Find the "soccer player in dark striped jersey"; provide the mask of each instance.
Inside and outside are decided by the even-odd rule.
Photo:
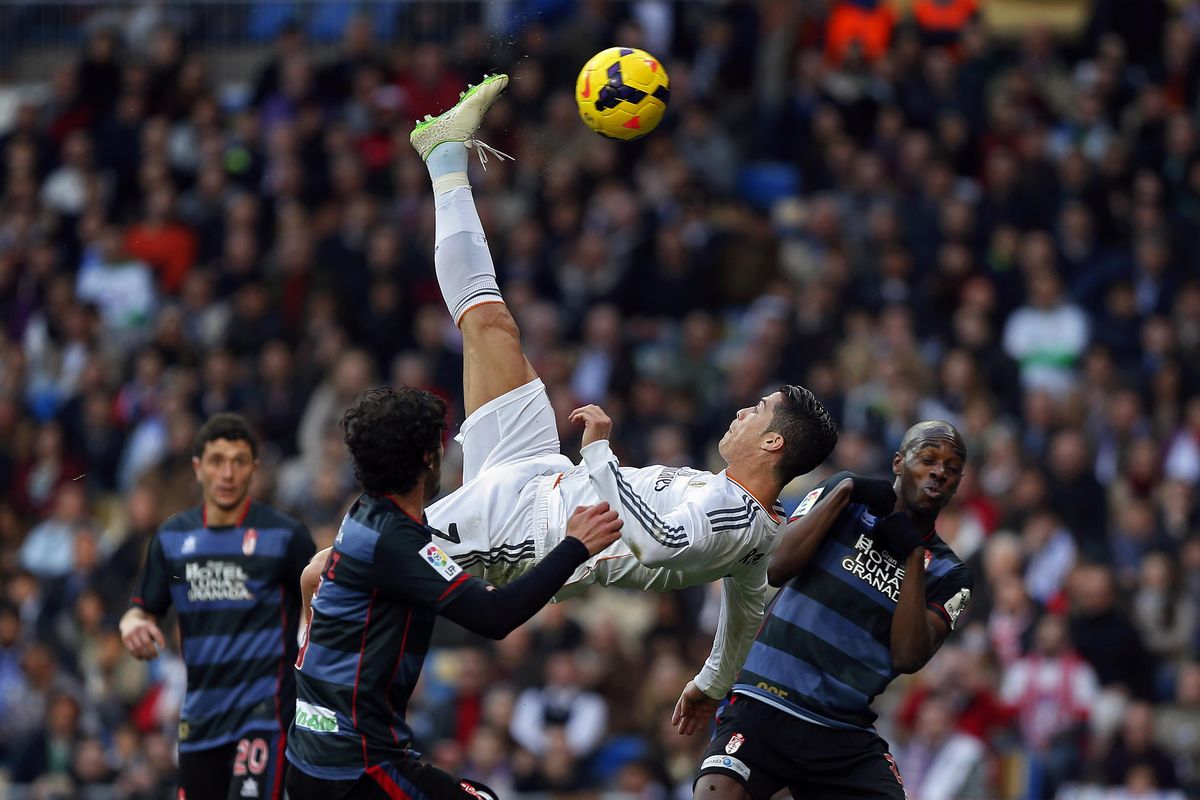
[[[431,799],[496,797],[487,787],[456,778],[420,760],[405,720],[406,705],[422,668],[436,617],[440,614],[481,635],[501,639],[546,604],[580,564],[618,539],[622,523],[605,503],[576,509],[567,526],[566,537],[533,568],[501,589],[468,574],[438,545],[443,535],[424,523],[424,504],[437,493],[445,425],[445,403],[425,391],[383,388],[366,391],[342,419],[344,437],[364,492],[345,516],[330,554],[305,571],[306,593],[314,583],[310,619],[296,666],[298,697],[286,755],[291,763],[286,784],[290,800],[369,800],[373,798]]]
[[[925,421],[908,430],[893,460],[894,483],[839,473],[813,489],[797,507],[768,563],[768,581],[782,588],[773,601],[733,689],[733,697],[718,715],[717,731],[701,765],[693,795],[704,800],[765,800],[786,786],[795,798],[906,798],[901,776],[884,740],[875,731],[870,703],[898,674],[915,672],[925,665],[955,627],[972,594],[969,571],[933,530],[938,513],[957,492],[967,455],[961,434],[947,421]]]
[[[316,550],[308,530],[297,521],[249,498],[251,484],[258,465],[257,443],[246,420],[234,414],[218,414],[204,424],[195,437],[193,465],[203,496],[203,504],[170,517],[151,540],[130,608],[122,618],[120,628],[124,645],[138,659],[154,659],[166,642],[158,623],[173,605],[178,616],[182,653],[187,669],[187,690],[179,725],[179,800],[204,800],[230,798],[282,798],[285,737],[294,707],[294,682],[290,667],[296,656],[301,604],[300,576]]]

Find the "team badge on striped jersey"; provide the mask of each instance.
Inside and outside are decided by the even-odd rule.
[[[745,741],[744,735],[739,732],[736,732],[731,736],[730,740],[725,747],[725,752],[730,755],[736,753],[737,751]]]
[[[419,555],[447,580],[455,578],[462,570],[460,566],[435,544],[431,542],[418,550]]]
[[[242,550],[243,554],[248,557],[254,554],[258,537],[257,532],[255,528],[248,528],[243,535]]]

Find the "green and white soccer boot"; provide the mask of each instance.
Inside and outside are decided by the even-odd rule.
[[[435,117],[427,115],[423,121],[418,121],[410,136],[411,143],[423,160],[427,160],[430,154],[438,145],[448,142],[461,142],[468,148],[475,148],[485,169],[489,152],[502,160],[514,158],[474,138],[486,112],[507,85],[509,79],[506,74],[486,75],[481,83],[469,86],[460,96],[459,102],[450,109]]]

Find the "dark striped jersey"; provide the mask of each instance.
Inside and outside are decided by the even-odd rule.
[[[149,544],[145,564],[131,602],[160,618],[173,605],[179,617],[183,658],[187,668],[187,691],[180,719],[179,748],[184,752],[206,749],[237,740],[250,731],[285,730],[294,703],[294,684],[290,667],[296,655],[301,602],[299,577],[316,549],[304,525],[260,503],[248,501],[238,524],[219,528],[206,526],[203,506],[169,517]]]
[[[312,617],[296,664],[297,686],[296,711],[288,737],[287,756],[294,766],[314,777],[329,780],[354,780],[376,764],[406,757],[413,735],[405,720],[406,705],[421,671],[437,614],[478,578],[469,576],[433,541],[434,529],[408,515],[389,498],[362,494],[343,520],[312,602]]]
[[[905,570],[871,535],[877,519],[861,504],[850,504],[835,522],[807,567],[779,591],[772,603],[735,684],[733,692],[751,696],[811,722],[842,728],[871,729],[876,716],[869,704],[899,674],[893,669],[890,647],[891,626]],[[971,579],[966,566],[934,532],[925,539],[926,605],[954,628],[971,595]],[[845,475],[838,475],[815,488],[796,509],[793,519],[808,512]]]

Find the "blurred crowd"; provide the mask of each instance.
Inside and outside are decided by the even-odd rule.
[[[281,25],[243,87],[215,85],[211,53],[175,25],[140,27],[137,48],[117,16],[91,28],[77,60],[56,66],[43,93],[21,101],[0,138],[0,760],[12,797],[172,798],[174,725],[185,683],[177,653],[144,665],[125,655],[115,628],[148,539],[163,519],[198,500],[189,451],[198,422],[220,410],[248,415],[262,436],[263,462],[254,495],[302,519],[326,547],[355,489],[335,421],[357,392],[381,381],[427,388],[450,401],[452,430],[461,419],[461,341],[442,304],[432,266],[433,211],[427,173],[406,140],[413,120],[446,108],[487,71],[508,70],[513,80],[478,137],[517,158],[471,175],[502,285],[559,415],[565,452],[579,444],[565,413],[596,401],[615,418],[614,446],[624,463],[721,467],[714,445],[736,411],[783,381],[807,384],[835,415],[843,435],[828,467],[789,486],[785,506],[836,468],[883,476],[904,430],[918,418],[945,417],[961,427],[970,448],[969,470],[938,531],[973,568],[977,590],[959,631],[926,669],[880,698],[881,720],[912,798],[1183,798],[1200,790],[1200,2],[1096,0],[1081,35],[1065,40],[1038,26],[1002,41],[980,23],[974,0],[914,0],[906,14],[880,0],[462,2],[392,5],[394,37],[380,42],[372,16],[349,18],[338,46],[318,53],[302,20]],[[443,621],[411,714],[422,752],[443,766],[509,793],[687,797],[705,737],[679,738],[668,726],[673,701],[706,654],[718,608],[713,590],[657,596],[605,591],[555,606],[493,648]],[[671,73],[671,108],[659,132],[631,145],[604,140],[581,126],[572,95],[583,57],[616,43],[652,51]],[[459,483],[452,443],[443,486]]]

